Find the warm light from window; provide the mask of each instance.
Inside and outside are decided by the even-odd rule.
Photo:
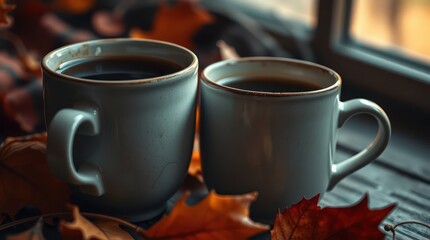
[[[401,54],[408,57],[412,57],[430,63],[430,0],[354,0],[352,8],[352,16],[350,33],[352,37],[362,43],[388,51]]]

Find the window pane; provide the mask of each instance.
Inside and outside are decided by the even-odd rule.
[[[313,27],[315,26],[316,19],[315,18],[315,0],[236,0],[234,1],[249,6],[253,6],[260,10],[265,11],[271,12],[281,18],[285,18],[297,20],[303,22],[307,25]]]
[[[430,0],[354,0],[352,7],[352,16],[350,32],[352,38],[368,45],[418,59],[430,63]]]

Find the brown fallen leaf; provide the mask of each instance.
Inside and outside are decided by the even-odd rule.
[[[175,5],[170,5],[164,1],[161,2],[157,10],[153,25],[151,31],[146,32],[134,27],[131,31],[130,36],[134,38],[143,38],[160,40],[175,43],[183,46],[187,48],[192,49],[194,45],[192,40],[195,33],[203,26],[213,21],[213,17],[202,7],[195,1],[187,0],[177,1]]]
[[[52,175],[48,166],[45,152],[47,135],[44,133],[23,137],[11,138],[7,138],[4,143],[0,146],[0,211],[13,216],[18,210],[27,205],[32,205],[38,208],[44,213],[64,211],[66,204],[69,200],[71,192],[68,186],[53,176]]]
[[[348,207],[329,207],[321,209],[317,204],[319,196],[318,195],[313,198],[308,200],[304,199],[290,208],[285,209],[283,213],[278,213],[276,217],[274,227],[271,233],[271,240],[311,239],[383,239],[385,235],[377,228],[388,213],[392,211],[395,205],[390,205],[380,209],[372,210],[368,210],[368,196],[366,195],[358,204]]]
[[[144,231],[144,237],[151,239],[239,239],[246,239],[256,234],[266,231],[269,227],[265,225],[253,222],[249,217],[249,206],[257,198],[257,193],[253,193],[234,196],[227,196],[219,195],[212,191],[209,195],[196,205],[190,207],[186,202],[187,196],[184,196],[175,206],[171,212],[146,231]]]
[[[63,239],[80,239],[87,240],[94,239],[105,240],[109,240],[108,236],[99,228],[94,224],[81,215],[77,206],[71,206],[73,217],[73,222],[60,221],[60,232]]]
[[[120,227],[118,223],[113,221],[96,221],[95,224],[97,227],[105,233],[109,240],[133,240],[133,237],[122,229]]]

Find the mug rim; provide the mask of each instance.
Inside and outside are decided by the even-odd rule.
[[[122,85],[139,84],[159,82],[164,80],[171,79],[175,77],[180,76],[189,72],[195,71],[198,67],[198,59],[196,55],[190,50],[177,44],[172,43],[164,41],[149,39],[121,38],[110,38],[108,39],[97,39],[80,42],[75,43],[62,46],[53,50],[44,56],[41,64],[42,72],[47,73],[58,79],[64,79],[70,81],[93,84],[116,85]],[[190,64],[184,68],[172,73],[155,77],[143,78],[138,79],[118,80],[101,80],[87,79],[80,77],[71,76],[66,74],[60,73],[48,67],[47,63],[51,58],[55,57],[56,54],[66,50],[67,48],[74,47],[86,44],[92,44],[100,42],[104,44],[123,42],[131,42],[154,43],[167,46],[178,48],[187,53],[191,56],[192,60]]]
[[[215,88],[242,95],[261,96],[273,97],[298,96],[304,96],[315,95],[329,92],[337,89],[341,86],[342,80],[339,74],[335,71],[330,68],[324,66],[319,64],[307,61],[288,58],[276,57],[242,57],[244,58],[233,59],[229,59],[214,63],[208,66],[202,71],[201,77],[201,81]],[[221,84],[214,80],[212,80],[207,76],[209,71],[218,68],[225,66],[239,64],[246,62],[276,62],[291,63],[307,67],[315,68],[326,71],[337,80],[332,84],[327,87],[324,87],[316,90],[295,92],[273,92],[263,91],[247,90],[228,86]]]

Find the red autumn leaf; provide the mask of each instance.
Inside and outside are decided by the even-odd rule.
[[[318,195],[309,200],[305,199],[288,209],[285,209],[283,213],[278,213],[276,217],[274,227],[271,233],[271,240],[302,239],[383,239],[384,234],[379,231],[378,227],[381,222],[396,205],[390,205],[384,208],[373,210],[368,210],[368,197],[367,195],[357,204],[353,206],[340,208],[327,207],[322,209],[317,205],[319,196]]]
[[[14,9],[15,9],[15,5],[10,5],[5,3],[4,0],[0,0],[0,26],[7,26],[10,22],[10,18],[8,15],[8,13]]]
[[[253,222],[249,217],[249,206],[257,197],[256,193],[233,196],[225,196],[219,195],[214,192],[210,192],[208,196],[196,205],[190,207],[186,202],[186,196],[183,197],[175,206],[169,214],[165,216],[148,230],[143,232],[144,237],[148,239],[219,239],[246,239],[254,235],[262,232],[268,230],[268,226]]]
[[[70,189],[66,184],[60,181],[52,175],[48,166],[45,153],[47,134],[38,134],[25,137],[13,138],[7,138],[4,143],[0,146],[0,211],[8,214],[13,215],[20,209],[26,205],[32,205],[38,208],[44,213],[63,211],[70,195]]]
[[[195,1],[183,0],[172,6],[164,2],[161,2],[158,8],[151,31],[145,32],[137,28],[132,29],[130,36],[134,38],[146,38],[166,41],[178,44],[191,49],[193,48],[193,44],[192,39],[197,30],[203,26],[213,21],[213,17]]]

